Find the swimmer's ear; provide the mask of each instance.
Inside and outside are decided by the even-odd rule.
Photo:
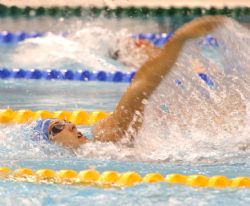
[[[218,16],[220,15],[216,16],[207,16],[196,19],[186,24],[182,27],[176,31],[175,36],[180,36],[185,38],[183,39],[187,39],[196,38],[204,35],[210,33],[218,27],[223,25],[229,18],[224,16]]]

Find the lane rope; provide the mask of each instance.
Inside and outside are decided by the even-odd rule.
[[[63,17],[81,17],[89,16],[96,17],[103,16],[109,18],[140,18],[142,19],[162,17],[195,17],[207,15],[226,15],[234,18],[238,18],[250,15],[250,7],[240,7],[230,8],[226,7],[220,8],[212,7],[208,8],[200,7],[195,7],[191,8],[187,7],[172,7],[164,8],[160,7],[156,8],[142,7],[118,7],[114,8],[104,7],[93,7],[85,8],[80,6],[72,7],[67,6],[63,7],[43,7],[41,6],[37,7],[33,7],[27,6],[23,8],[15,6],[7,6],[3,4],[0,4],[0,17],[11,17],[15,18],[20,17],[26,17],[30,18],[35,17],[48,16],[56,18]]]
[[[128,72],[116,71],[110,72],[99,70],[101,71],[95,71],[84,69],[86,70],[74,70],[68,69],[64,70],[52,69],[45,70],[41,69],[16,69],[0,68],[0,79],[7,79],[11,78],[18,79],[44,80],[60,80],[83,81],[100,81],[104,82],[123,83],[130,83],[135,74],[135,71]]]
[[[23,32],[17,32],[15,33],[7,31],[3,31],[1,32],[0,33],[0,43],[3,44],[15,44],[19,42],[23,41],[26,39],[33,38],[37,38],[47,36],[51,34],[49,31],[49,33],[43,32],[29,32],[31,33]],[[137,39],[142,39],[150,41],[153,44],[157,47],[162,47],[171,36],[172,34],[171,32],[169,33],[159,33],[161,34],[153,33],[145,33],[132,34],[131,37]],[[60,33],[55,35],[63,36],[66,36],[70,34],[66,33]]]
[[[250,178],[241,176],[233,178],[229,178],[225,176],[218,176],[220,175],[209,177],[198,174],[193,175],[173,174],[169,174],[164,177],[161,173],[148,173],[143,177],[136,172],[132,171],[121,173],[114,171],[105,171],[101,173],[94,169],[89,169],[78,172],[77,171],[68,169],[56,171],[51,169],[42,169],[35,171],[29,168],[20,168],[13,171],[9,168],[2,167],[0,170],[0,178],[6,180],[21,181],[25,182],[42,183],[49,183],[73,185],[80,185],[85,186],[87,185],[101,187],[127,187],[142,183],[151,183],[164,182],[176,185],[176,184],[197,187],[224,188],[250,188]]]
[[[40,80],[38,79],[47,80],[64,80],[87,81],[96,81],[119,82],[131,82],[131,81],[135,74],[135,71],[128,72],[116,71],[109,72],[101,70],[99,71],[94,71],[86,69],[82,70],[64,69],[65,70],[51,69],[46,70],[42,69],[29,69],[19,68],[13,69],[2,67],[0,67],[0,79],[14,78],[17,79],[27,79]],[[172,34],[171,33],[165,34],[164,33],[159,35],[157,34],[150,33],[148,34],[136,34],[132,35],[132,39],[133,38],[141,40],[147,40],[153,43],[156,47],[160,47],[164,45],[168,41]],[[199,43],[203,47],[212,47],[216,48],[220,46],[217,39],[210,35],[206,35]],[[199,77],[209,84],[211,81],[207,75],[202,73],[203,74],[199,74]]]
[[[99,111],[95,111],[89,112],[82,110],[77,110],[72,112],[63,110],[51,112],[46,110],[33,111],[31,110],[21,110],[13,111],[12,109],[8,108],[6,109],[0,110],[0,124],[21,124],[30,123],[38,119],[55,118],[66,120],[71,122],[77,125],[91,126],[92,125],[111,114],[110,112]]]

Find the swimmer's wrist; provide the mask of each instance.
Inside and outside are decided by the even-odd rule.
[[[171,38],[168,42],[169,43],[165,44],[165,49],[170,49],[168,48],[172,46],[171,45],[175,46],[179,45],[183,45],[185,42],[186,41],[190,38],[187,37],[189,36],[183,35],[184,34],[180,32],[176,32]]]

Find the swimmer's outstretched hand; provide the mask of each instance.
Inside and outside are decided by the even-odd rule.
[[[179,37],[179,36],[184,37],[185,41],[187,39],[196,38],[204,35],[211,32],[218,27],[224,24],[228,18],[224,16],[207,16],[199,18],[198,18],[184,25],[179,29],[176,31],[174,36]]]

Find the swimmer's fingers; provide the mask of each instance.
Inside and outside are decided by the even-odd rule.
[[[177,30],[176,35],[176,36],[180,36],[185,39],[197,38],[198,37],[202,36],[211,32],[215,29],[221,26],[225,23],[228,18],[224,16],[206,16],[194,20],[184,25],[184,26]]]

